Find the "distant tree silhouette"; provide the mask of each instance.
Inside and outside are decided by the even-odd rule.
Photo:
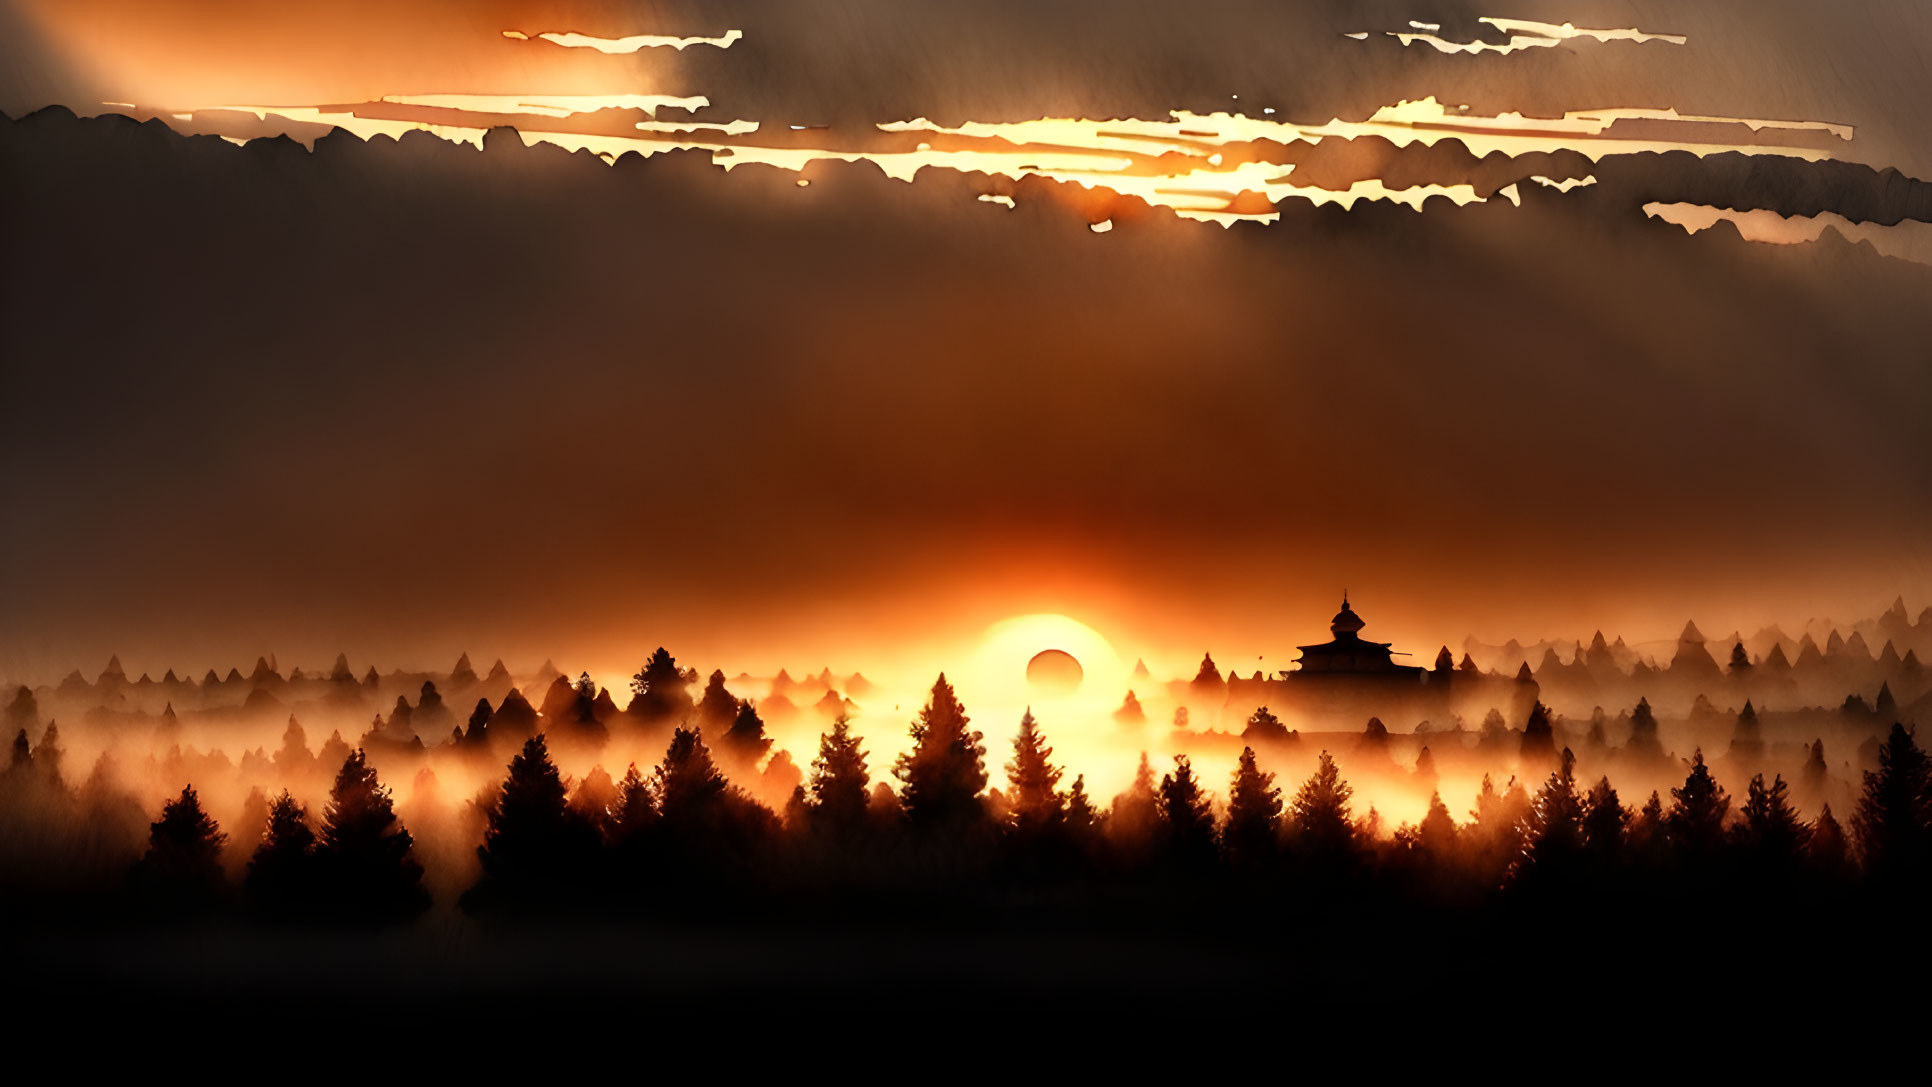
[[[1853,817],[1853,830],[1866,867],[1875,878],[1885,883],[1924,879],[1932,869],[1932,764],[1905,726],[1895,723],[1877,752],[1878,770],[1864,772],[1863,792]]]
[[[1345,856],[1353,850],[1356,832],[1348,806],[1354,790],[1341,776],[1334,759],[1325,750],[1320,756],[1317,769],[1299,788],[1290,807],[1289,827],[1294,848],[1304,856],[1331,858]]]
[[[1289,739],[1290,731],[1267,707],[1263,706],[1256,709],[1247,722],[1241,736],[1244,743],[1250,748],[1263,745],[1284,743]]]
[[[339,730],[334,730],[317,751],[315,757],[315,764],[320,767],[339,766],[351,755],[352,750],[340,734]]]
[[[955,826],[976,821],[984,812],[979,797],[988,781],[981,733],[968,729],[969,718],[942,673],[934,685],[930,699],[911,727],[912,748],[896,761],[893,774],[902,782],[901,798],[908,820],[916,828]]]
[[[1630,717],[1631,734],[1624,748],[1625,755],[1641,760],[1661,760],[1664,754],[1658,732],[1658,723],[1647,698],[1640,698]]]
[[[1419,749],[1414,774],[1418,782],[1428,785],[1432,788],[1438,779],[1439,775],[1433,754],[1429,746],[1425,745]]]
[[[31,771],[33,761],[31,744],[25,727],[20,727],[12,744],[9,765],[9,771],[22,775]]]
[[[490,739],[490,722],[495,715],[495,711],[487,698],[479,698],[463,729],[462,740],[468,744],[477,746],[486,745]]]
[[[1148,847],[1160,817],[1156,778],[1147,753],[1142,751],[1135,774],[1127,789],[1112,800],[1106,827],[1115,844],[1131,852]]]
[[[1821,790],[1827,782],[1829,775],[1822,739],[1815,739],[1808,749],[1806,762],[1801,772],[1801,780],[1805,788],[1814,791]]]
[[[223,882],[221,854],[226,838],[213,818],[202,809],[197,791],[191,785],[184,787],[180,795],[164,804],[160,819],[150,825],[149,845],[138,870],[143,888],[161,905],[180,906],[206,901],[216,896]]]
[[[477,854],[482,866],[482,879],[464,898],[465,906],[484,907],[500,904],[526,906],[552,904],[572,890],[581,890],[591,872],[598,838],[594,824],[569,807],[565,783],[550,756],[545,736],[531,737],[512,760]]]
[[[738,704],[729,727],[722,735],[719,742],[720,751],[740,773],[748,775],[763,761],[773,744],[773,740],[765,734],[765,724],[749,700]]]
[[[505,695],[488,722],[487,735],[492,742],[507,747],[520,746],[521,742],[535,734],[539,718],[538,710],[532,706],[519,689],[513,687]]]
[[[275,799],[270,808],[267,830],[249,861],[244,886],[252,905],[266,916],[282,918],[312,910],[317,892],[316,836],[307,819],[307,811],[285,788]]]
[[[660,646],[632,679],[633,700],[629,711],[648,722],[681,722],[692,714],[694,707],[687,685],[687,677],[666,649]]]
[[[1584,749],[1586,753],[1594,754],[1603,752],[1607,746],[1606,714],[1601,706],[1595,706],[1592,711],[1589,728],[1584,739]]]
[[[708,679],[707,684],[695,707],[695,717],[700,728],[710,730],[710,735],[721,736],[734,725],[741,703],[726,687],[726,678],[722,670],[714,670]]]
[[[395,816],[390,792],[381,782],[361,749],[353,750],[343,762],[333,784],[320,836],[318,865],[323,897],[331,914],[345,921],[374,924],[395,923],[413,918],[429,906],[429,897],[421,884],[423,869],[413,856],[413,838]]]
[[[1632,815],[1621,802],[1617,792],[1605,775],[1589,791],[1584,800],[1581,826],[1584,848],[1599,865],[1612,863],[1622,856],[1627,840]]]
[[[1491,708],[1486,712],[1480,727],[1479,744],[1481,748],[1493,752],[1504,750],[1510,744],[1511,732],[1499,709]]]
[[[64,788],[62,772],[64,751],[60,745],[60,736],[57,722],[50,720],[43,731],[39,741],[32,749],[32,765],[42,781],[56,790]]]
[[[1251,866],[1264,863],[1276,854],[1282,831],[1283,802],[1281,790],[1275,786],[1275,774],[1259,770],[1254,748],[1244,747],[1231,780],[1227,819],[1222,836],[1223,845],[1231,861],[1238,865]]]
[[[635,763],[631,763],[616,788],[616,796],[606,828],[607,840],[620,855],[633,854],[644,848],[658,822],[659,813],[656,799],[647,780],[640,773]]]
[[[1524,763],[1532,766],[1547,765],[1557,757],[1553,729],[1550,719],[1548,707],[1538,701],[1533,704],[1522,736],[1521,757]]]
[[[1740,763],[1755,763],[1764,756],[1764,732],[1758,728],[1758,710],[1750,704],[1750,699],[1745,699],[1745,708],[1737,712],[1737,726],[1731,730],[1731,758]]]
[[[316,759],[308,749],[305,731],[295,717],[291,714],[280,745],[273,757],[274,764],[285,776],[309,773]]]
[[[1175,770],[1163,776],[1158,792],[1165,853],[1171,861],[1189,867],[1203,867],[1211,864],[1215,858],[1216,831],[1211,799],[1201,788],[1193,772],[1190,759],[1185,755],[1175,755]]]
[[[809,789],[812,800],[815,825],[839,833],[851,833],[866,823],[870,780],[866,756],[859,739],[851,730],[849,718],[843,712],[834,719],[831,731],[821,736],[818,753],[812,763]]]
[[[251,787],[245,798],[241,809],[230,826],[232,833],[229,841],[241,848],[230,853],[229,865],[244,867],[253,847],[259,844],[267,831],[271,812],[270,802],[260,786]],[[243,852],[243,856],[236,858],[234,852]]]
[[[1761,873],[1785,872],[1793,869],[1805,852],[1811,832],[1788,802],[1786,782],[1778,775],[1768,787],[1761,774],[1755,774],[1748,785],[1746,801],[1739,809],[1739,818],[1733,829],[1733,835],[1747,862]]]
[[[1700,751],[1694,753],[1684,786],[1671,789],[1672,804],[1665,818],[1666,831],[1672,848],[1680,853],[1695,856],[1711,856],[1720,852],[1725,841],[1731,799],[1711,774]]]
[[[1447,807],[1443,802],[1439,792],[1432,792],[1430,802],[1424,817],[1417,827],[1416,842],[1422,849],[1435,856],[1445,858],[1451,855],[1458,841],[1458,829]]]
[[[1057,790],[1062,771],[1051,763],[1052,749],[1046,741],[1029,709],[1023,716],[1014,740],[1014,754],[1005,767],[1010,786],[1008,819],[1013,830],[1023,835],[1044,833],[1058,826],[1064,815],[1063,798]]]
[[[1891,690],[1888,682],[1882,682],[1873,704],[1873,713],[1882,720],[1891,718],[1895,715],[1897,708],[1896,700]]]
[[[36,697],[31,689],[23,685],[18,687],[6,710],[6,723],[10,726],[23,729],[38,723],[38,715],[39,711]]]

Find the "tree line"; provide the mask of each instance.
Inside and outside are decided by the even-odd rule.
[[[1783,777],[1755,775],[1735,798],[1696,753],[1680,786],[1629,803],[1607,778],[1580,782],[1567,748],[1534,792],[1516,780],[1500,790],[1486,777],[1474,809],[1459,822],[1435,793],[1422,820],[1382,835],[1374,810],[1358,815],[1343,769],[1324,751],[1313,774],[1288,793],[1245,746],[1219,799],[1187,754],[1159,776],[1144,753],[1132,784],[1106,804],[1095,803],[1081,775],[1069,782],[1037,720],[1023,716],[1003,768],[1007,788],[989,791],[988,748],[943,674],[911,726],[911,747],[876,781],[868,753],[843,716],[821,738],[807,778],[776,811],[728,780],[697,725],[675,727],[662,760],[646,772],[632,764],[618,780],[598,768],[572,788],[552,759],[545,733],[526,739],[485,801],[478,879],[461,897],[461,908],[481,914],[662,902],[691,894],[847,893],[992,881],[1009,885],[1229,885],[1358,891],[1371,886],[1425,900],[1473,904],[1494,895],[1722,883],[1791,888],[1923,889],[1932,869],[1932,764],[1910,730],[1893,725],[1846,826],[1826,807],[1808,822],[1793,809]],[[411,835],[360,748],[344,757],[319,814],[285,790],[271,801],[260,841],[230,844],[190,784],[163,805],[130,878],[138,901],[159,910],[198,909],[238,899],[261,917],[385,924],[410,920],[431,905]],[[9,776],[58,770],[59,744],[32,749],[17,739]],[[229,885],[221,860],[224,848],[251,851],[239,888]]]

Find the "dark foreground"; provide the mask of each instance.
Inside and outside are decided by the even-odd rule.
[[[1420,1060],[1419,1039],[1482,1038],[1538,1049],[1566,1038],[1607,1060],[1690,1044],[1721,1028],[1735,1042],[1799,1029],[1808,1046],[1849,1038],[1925,1013],[1926,902],[1850,901],[1788,913],[1777,904],[1658,898],[1633,911],[1581,902],[1504,902],[1471,912],[1380,908],[1247,913],[1231,901],[1202,912],[1114,916],[1056,907],[934,909],[870,918],[529,918],[484,922],[440,909],[408,927],[378,931],[272,926],[237,918],[169,922],[46,918],[8,926],[6,1020],[17,1025],[72,1020],[78,1008],[103,1028],[343,1028],[511,1023],[675,1036],[678,1043],[718,1046],[841,1025],[883,1043],[900,1026],[921,1034],[954,1022],[988,1038],[1030,1022],[1037,1028],[1111,1032],[1108,1045],[1154,1044],[1175,1025],[1260,1024],[1280,1043],[1396,1049],[1377,1059]]]

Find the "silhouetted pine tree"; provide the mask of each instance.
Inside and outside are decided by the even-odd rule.
[[[1241,737],[1244,743],[1251,747],[1261,745],[1285,743],[1289,738],[1289,730],[1267,707],[1263,706],[1256,709],[1248,720]]]
[[[1811,830],[1800,819],[1788,801],[1786,783],[1777,775],[1768,787],[1760,774],[1755,774],[1748,785],[1746,802],[1739,809],[1739,818],[1733,829],[1733,834],[1745,861],[1761,873],[1785,872],[1793,869],[1808,845]]]
[[[1433,789],[1439,777],[1434,757],[1430,748],[1426,744],[1419,749],[1416,765],[1414,769],[1414,775],[1418,782],[1427,785]]]
[[[915,827],[927,829],[970,824],[982,819],[984,812],[979,796],[988,783],[981,733],[967,729],[969,719],[943,674],[934,685],[930,699],[911,726],[912,748],[895,762],[894,775],[902,782],[901,797],[908,821]]]
[[[1654,789],[1644,805],[1631,820],[1627,837],[1628,851],[1630,856],[1646,864],[1656,865],[1668,852],[1669,839],[1665,814],[1659,793]]]
[[[600,764],[592,768],[571,794],[568,806],[574,816],[592,828],[601,840],[606,834],[618,800],[618,788],[608,773]]]
[[[1593,754],[1601,753],[1607,746],[1606,715],[1601,706],[1595,706],[1592,712],[1590,726],[1586,734],[1584,745],[1586,753]]]
[[[20,727],[12,744],[9,765],[10,772],[23,775],[31,771],[32,765],[31,743],[25,727]]]
[[[1581,828],[1585,850],[1600,866],[1613,864],[1621,858],[1626,845],[1631,815],[1621,802],[1617,792],[1605,775],[1585,796]]]
[[[381,924],[409,920],[427,908],[430,898],[421,884],[423,870],[412,854],[413,838],[396,818],[389,790],[382,785],[361,748],[347,756],[335,778],[320,837],[318,864],[323,900],[333,915],[346,921]]]
[[[1573,877],[1584,846],[1584,804],[1575,787],[1573,754],[1565,747],[1559,758],[1559,767],[1539,790],[1524,821],[1524,844],[1515,867],[1515,875],[1520,880],[1532,881],[1559,880]]]
[[[1647,699],[1641,697],[1630,718],[1631,734],[1623,750],[1626,756],[1639,761],[1661,760],[1664,754],[1658,733],[1658,723]]]
[[[17,687],[13,699],[9,702],[6,712],[6,723],[13,727],[24,728],[38,723],[38,708],[36,696],[30,688],[22,685]]]
[[[1175,755],[1175,770],[1163,776],[1159,789],[1159,806],[1163,830],[1163,843],[1169,861],[1188,867],[1210,866],[1215,858],[1216,833],[1211,798],[1201,790],[1192,770],[1188,755]]]
[[[478,852],[483,877],[464,897],[465,906],[515,905],[526,906],[552,903],[585,885],[594,865],[597,836],[593,826],[568,807],[566,787],[549,754],[545,735],[531,737],[512,760]]]
[[[1056,788],[1063,772],[1049,761],[1053,752],[1039,729],[1036,720],[1029,710],[1023,715],[1014,743],[1014,755],[1005,768],[1009,782],[1009,822],[1013,830],[1023,835],[1041,834],[1056,828],[1064,816],[1063,799]]]
[[[1863,793],[1853,817],[1853,830],[1868,871],[1881,882],[1916,881],[1932,873],[1932,764],[1905,726],[1894,723],[1878,752],[1878,770],[1864,773]]]
[[[607,841],[621,855],[634,853],[645,846],[658,821],[657,803],[648,783],[633,762],[617,786],[616,797],[606,829]]]
[[[1819,875],[1829,879],[1842,879],[1851,873],[1851,844],[1827,803],[1812,824],[1806,851],[1806,864]]]
[[[159,905],[182,906],[208,901],[217,895],[222,885],[221,851],[226,838],[213,818],[202,809],[196,789],[187,785],[178,797],[165,803],[159,821],[150,824],[149,846],[141,861],[138,873],[143,890]]]
[[[763,760],[774,743],[766,734],[763,720],[748,699],[738,705],[729,728],[724,732],[719,742],[720,750],[738,773],[748,776]]]
[[[275,799],[270,808],[267,830],[248,863],[245,890],[253,907],[267,916],[281,918],[302,914],[314,909],[317,890],[316,835],[308,823],[306,810],[285,788]]]
[[[1743,708],[1739,711],[1734,729],[1728,754],[1730,758],[1746,765],[1752,764],[1763,757],[1764,747],[1758,715],[1752,702],[1748,698]]]
[[[1545,766],[1556,759],[1554,734],[1547,707],[1539,701],[1533,704],[1522,736],[1521,759],[1527,766]]]
[[[487,698],[479,698],[465,726],[462,737],[464,742],[473,745],[486,745],[489,740],[489,724],[495,712]]]
[[[1499,752],[1509,748],[1511,739],[1511,731],[1499,710],[1492,708],[1486,712],[1480,727],[1478,743],[1481,749],[1491,752]]]
[[[50,719],[33,751],[33,767],[43,781],[56,789],[64,788],[62,773],[64,752],[60,745],[58,724]]]
[[[1729,670],[1732,675],[1741,677],[1747,675],[1753,666],[1748,653],[1741,641],[1734,644],[1729,661]]]
[[[1439,793],[1432,791],[1429,805],[1424,817],[1416,829],[1415,842],[1421,849],[1437,858],[1446,858],[1452,854],[1458,839],[1458,829]]]
[[[812,799],[814,825],[834,833],[852,833],[866,823],[870,780],[866,755],[857,736],[852,733],[848,717],[842,713],[835,718],[831,731],[821,736],[818,753],[811,766],[810,792]]]
[[[776,815],[730,784],[717,767],[698,730],[677,728],[654,775],[653,789],[659,804],[660,834],[664,849],[660,854],[681,864],[694,864],[718,875],[747,860],[777,829]]]
[[[273,762],[285,777],[305,774],[314,766],[314,756],[307,747],[305,731],[292,714],[283,735],[281,745],[273,757]]]
[[[674,732],[666,753],[655,773],[654,791],[658,799],[659,814],[673,833],[695,830],[711,822],[729,787],[697,730],[678,728]]]
[[[1826,785],[1829,775],[1822,739],[1818,738],[1810,745],[1802,772],[1801,781],[1808,790],[1820,790]]]
[[[1324,750],[1315,773],[1300,786],[1290,807],[1290,839],[1296,851],[1306,857],[1333,858],[1345,856],[1354,849],[1355,830],[1348,806],[1354,791],[1341,776],[1333,758]]]
[[[1065,823],[1070,839],[1078,846],[1084,849],[1092,847],[1102,829],[1102,817],[1093,805],[1086,789],[1083,776],[1077,776],[1067,794]]]
[[[259,784],[251,787],[238,814],[229,826],[232,833],[229,841],[240,848],[231,852],[226,862],[229,868],[245,871],[248,857],[263,838],[268,826],[271,808],[269,801]]]
[[[1672,789],[1673,802],[1665,818],[1665,826],[1672,849],[1683,855],[1709,857],[1721,852],[1726,836],[1726,825],[1731,800],[1709,771],[1700,749],[1695,752],[1683,787]]]
[[[1252,745],[1243,748],[1231,781],[1227,819],[1222,836],[1223,844],[1231,861],[1239,865],[1251,866],[1265,863],[1277,853],[1281,835],[1283,809],[1282,791],[1275,785],[1275,774],[1260,771]]]
[[[664,647],[659,647],[632,680],[633,699],[629,711],[649,723],[682,723],[693,713],[694,704],[689,693],[687,677]]]
[[[740,703],[726,688],[726,679],[722,670],[715,670],[708,679],[707,684],[695,707],[695,717],[700,728],[709,730],[713,736],[721,736],[732,726],[738,715]]]
[[[1115,846],[1131,857],[1141,854],[1151,847],[1153,836],[1160,818],[1156,779],[1147,753],[1142,751],[1135,774],[1128,788],[1112,800],[1106,827],[1107,834]]]

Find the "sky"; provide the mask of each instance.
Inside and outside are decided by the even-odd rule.
[[[1202,651],[1272,669],[1321,636],[1344,588],[1378,636],[1429,659],[1439,642],[1674,633],[1690,617],[1709,633],[1829,615],[1847,620],[1932,596],[1932,263],[1928,151],[1932,24],[1913,3],[1454,4],[292,3],[14,1],[0,5],[0,209],[4,248],[0,677],[46,682],[119,652],[131,672],[334,659],[442,666],[457,653],[618,672],[661,643],[708,667],[916,671],[971,652],[991,623],[1036,611],[1069,614],[1158,669],[1189,670]],[[1728,222],[1692,233],[1648,208],[1677,205],[1841,220],[1815,242],[1750,241]],[[693,108],[530,112],[527,100],[569,95],[706,99]],[[1479,16],[1680,38],[1563,37],[1525,46]],[[541,34],[725,38],[614,54]],[[382,99],[506,95],[522,105],[463,108]],[[1434,96],[1439,113],[1377,112]]]

